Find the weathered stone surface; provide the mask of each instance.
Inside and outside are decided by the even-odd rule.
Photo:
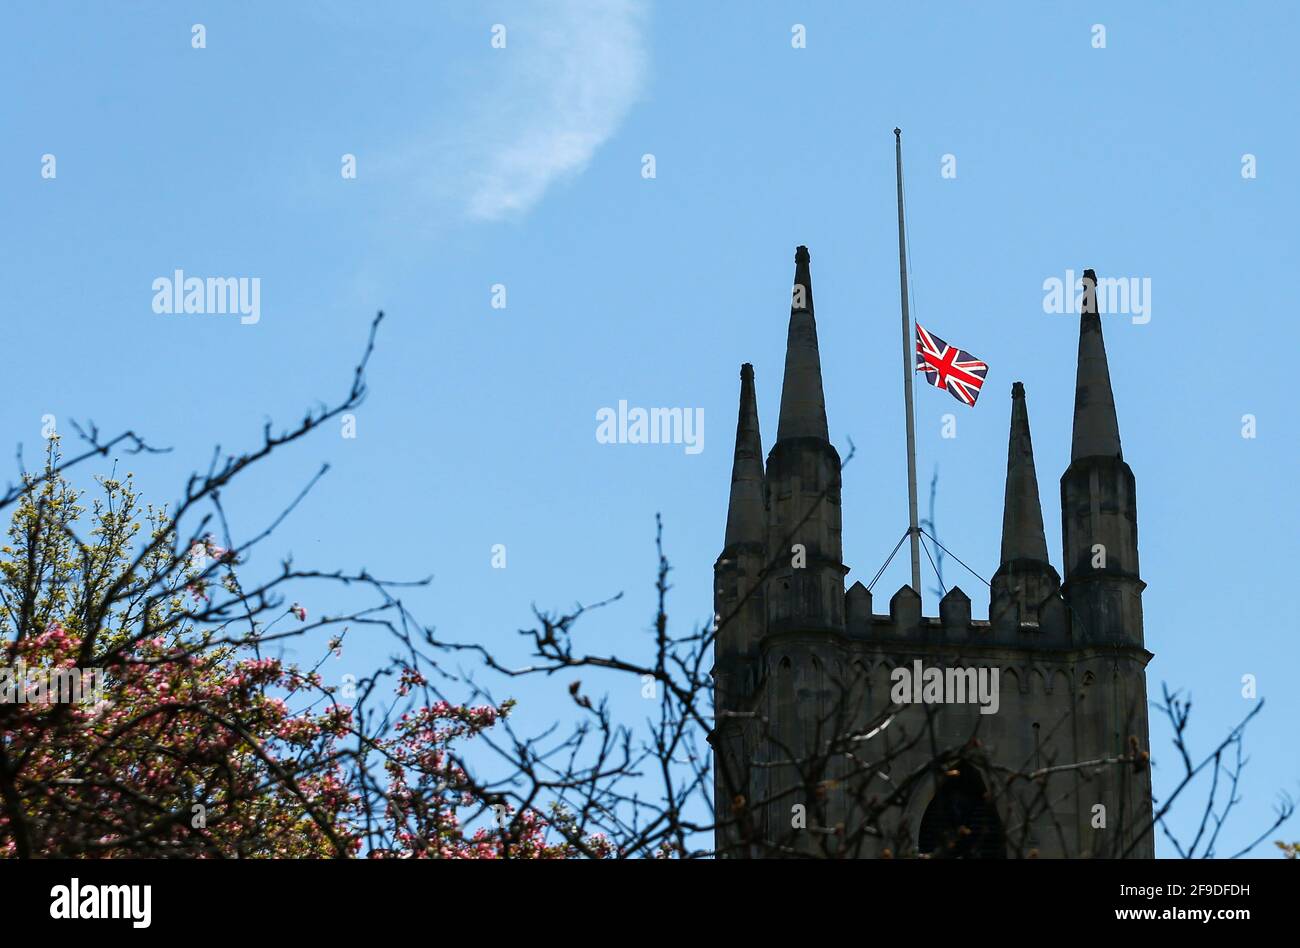
[[[1135,481],[1119,452],[1118,428],[1098,316],[1086,312],[1081,321],[1072,460],[1061,482],[1065,582],[1048,561],[1023,385],[1013,387],[1001,560],[992,580],[990,620],[971,618],[969,597],[955,587],[941,600],[938,619],[923,616],[921,598],[907,586],[890,598],[888,615],[872,614],[872,595],[860,582],[843,591],[839,456],[828,442],[807,249],[798,249],[795,281],[806,288],[803,304],[792,308],[778,436],[763,471],[751,373],[742,375],[741,407],[724,553],[716,564],[715,612],[730,619],[718,630],[715,669],[717,706],[755,713],[720,719],[712,741],[727,763],[716,770],[716,801],[724,820],[738,795],[755,808],[758,837],[792,852],[821,853],[840,825],[854,825],[858,794],[843,754],[826,761],[823,779],[811,797],[792,759],[816,760],[831,733],[867,731],[891,711],[890,736],[926,726],[924,705],[891,706],[892,677],[897,669],[934,668],[950,674],[997,672],[996,703],[945,703],[932,722],[941,746],[961,747],[974,733],[995,765],[1019,771],[1128,754],[1130,739],[1148,748],[1144,641],[1137,555]],[[1005,789],[1006,781],[960,762],[918,786],[885,830],[911,839],[910,848],[938,839],[944,809],[966,799],[979,843],[969,855],[988,857],[1005,848],[1047,856],[1117,855],[1152,815],[1149,772],[1125,766],[1055,784],[1051,809],[1030,820],[1022,837],[990,844],[992,828],[1019,826],[1033,787]],[[718,853],[732,857],[774,855],[773,850],[739,838],[732,828],[717,833]],[[933,758],[928,739],[892,760],[894,774],[923,769]],[[1093,806],[1106,805],[1110,831],[1092,828]],[[889,843],[882,840],[843,855],[877,857]],[[762,483],[762,530],[755,530],[755,485]],[[1154,849],[1149,835],[1127,854],[1150,858]],[[805,809],[806,829],[791,829],[792,806]],[[857,756],[868,758],[878,745],[867,741]]]

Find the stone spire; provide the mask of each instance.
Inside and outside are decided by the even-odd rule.
[[[1090,644],[1124,642],[1141,647],[1144,640],[1140,591],[1145,587],[1139,576],[1135,477],[1121,454],[1116,411],[1109,376],[1096,299],[1096,276],[1092,270],[1084,271],[1085,294],[1080,333],[1079,356],[1071,461],[1061,480],[1062,533],[1065,580],[1062,591],[1070,605],[1074,640]]]
[[[729,549],[738,543],[765,543],[766,519],[764,501],[764,472],[760,428],[756,402],[753,366],[746,362],[741,368],[741,384],[738,419],[724,549]]]
[[[1048,557],[1032,448],[1025,390],[1022,382],[1013,384],[1000,565],[991,580],[990,619],[996,626],[1018,629],[1022,623],[1034,623],[1054,637],[1064,633],[1064,617],[1059,600],[1060,579]]]
[[[796,250],[796,271],[789,325],[785,370],[777,439],[769,454],[766,467],[767,525],[767,550],[778,565],[768,576],[767,634],[778,631],[843,630],[845,622],[842,551],[841,471],[839,454],[829,440],[813,307],[807,247],[801,246]]]
[[[1001,552],[1001,563],[1019,560],[1049,562],[1036,475],[1024,387],[1018,380],[1013,385]]]
[[[1060,593],[1068,607],[1071,647],[1092,651],[1096,658],[1078,662],[1073,673],[1104,687],[1078,690],[1080,713],[1074,717],[1074,740],[1080,756],[1111,757],[1150,747],[1145,668],[1151,657],[1144,644],[1144,624],[1138,548],[1138,518],[1135,475],[1122,456],[1116,409],[1103,342],[1095,272],[1085,269],[1071,461],[1061,479],[1061,503],[1064,582]],[[1113,800],[1131,814],[1110,842],[1093,850],[1119,854],[1131,846],[1133,855],[1151,857],[1150,833],[1142,838],[1134,823],[1148,823],[1152,807],[1149,769],[1125,776],[1105,768],[1090,778],[1090,799]],[[1078,826],[1086,826],[1083,805]]]
[[[1084,270],[1083,280],[1085,291],[1081,317],[1071,459],[1100,456],[1122,458],[1118,425],[1097,304],[1096,291],[1097,280],[1094,270]]]
[[[738,419],[724,548],[714,566],[714,703],[719,714],[709,740],[715,751],[715,806],[720,814],[731,814],[735,799],[749,797],[750,777],[745,738],[740,719],[727,713],[747,711],[761,680],[761,645],[766,625],[766,603],[761,581],[766,561],[767,514],[765,504],[764,467],[752,365],[742,364]],[[737,824],[721,819],[716,830],[719,851],[738,855],[744,852],[745,829]]]
[[[806,246],[798,246],[795,258],[796,268],[788,335],[786,359],[777,435],[778,442],[790,438],[812,437],[829,441],[821,373],[810,273],[810,256]]]
[[[761,590],[752,589],[759,583],[765,562],[768,525],[765,501],[764,468],[752,365],[742,365],[738,421],[724,547],[715,565],[714,603],[716,628],[714,677],[717,708],[737,710],[751,693],[757,682],[757,649],[765,628],[765,603]]]

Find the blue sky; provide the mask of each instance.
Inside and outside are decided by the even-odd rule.
[[[1194,695],[1193,736],[1205,747],[1247,711],[1240,676],[1254,673],[1268,706],[1249,733],[1251,761],[1221,854],[1268,821],[1277,789],[1298,791],[1295,576],[1297,422],[1290,373],[1260,352],[1288,338],[1295,318],[1299,139],[1288,101],[1300,78],[1293,47],[1300,16],[1291,5],[1083,4],[573,3],[500,3],[255,5],[189,3],[7,7],[0,14],[0,205],[6,371],[0,430],[36,457],[43,414],[140,431],[174,452],[128,463],[150,500],[175,500],[185,474],[207,462],[212,445],[251,446],[266,418],[289,424],[310,404],[342,395],[374,310],[387,311],[355,440],[327,432],[279,458],[229,504],[249,532],[290,499],[322,460],[333,468],[256,565],[290,550],[305,565],[437,578],[409,603],[444,635],[514,649],[533,605],[559,609],[626,591],[623,601],[586,621],[591,650],[636,654],[653,617],[654,514],[661,511],[674,575],[671,615],[680,630],[708,620],[712,566],[722,542],[740,362],[755,364],[765,450],[775,433],[794,246],[810,246],[831,439],[858,445],[843,488],[848,581],[869,580],[906,525],[892,127],[904,129],[916,319],[991,364],[986,391],[973,411],[930,388],[916,393],[921,490],[939,468],[938,531],[947,546],[987,577],[997,563],[1011,381],[1025,382],[1050,548],[1060,568],[1059,477],[1068,460],[1077,322],[1043,312],[1043,281],[1071,269],[1151,279],[1151,321],[1104,323],[1126,458],[1137,478],[1150,691],[1166,680]],[[180,268],[192,275],[260,278],[261,320],[153,313],[151,281]],[[597,444],[595,412],[619,403],[704,409],[705,447]],[[569,699],[559,681],[510,688],[541,721],[561,714]],[[359,673],[389,648],[378,641],[355,646],[334,667]],[[1157,794],[1173,775],[1164,728],[1153,719]],[[907,578],[901,556],[877,585],[877,609]],[[950,563],[946,571],[985,613],[987,590]],[[615,682],[614,700],[639,715],[634,682]],[[957,414],[958,437],[938,437],[945,413]],[[491,568],[492,545],[506,544],[508,568]],[[940,177],[942,155],[956,156],[957,178]],[[357,178],[341,177],[342,155],[356,155]],[[206,26],[206,49],[191,48],[194,23]],[[795,23],[807,27],[807,48],[790,46]],[[507,26],[505,50],[490,46],[496,23]],[[44,154],[55,155],[57,178],[41,178]],[[491,307],[493,284],[506,286],[506,308]],[[1257,438],[1241,437],[1244,414],[1256,416]],[[1106,48],[1092,48],[1093,24],[1106,26]],[[1241,176],[1246,153],[1256,156],[1258,177]],[[656,178],[642,177],[644,154],[655,155]]]

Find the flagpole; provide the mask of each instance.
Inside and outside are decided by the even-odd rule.
[[[901,130],[895,127],[898,213],[903,356],[909,503],[909,529],[911,560],[911,585],[917,595],[921,597],[919,537],[913,395],[913,376],[916,362],[915,345],[909,309],[904,221],[901,145]]]

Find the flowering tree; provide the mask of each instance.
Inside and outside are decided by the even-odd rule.
[[[547,820],[477,796],[453,750],[504,718],[512,704],[468,706],[437,698],[414,666],[399,660],[362,682],[358,700],[324,684],[317,665],[305,669],[268,654],[284,638],[327,632],[321,658],[340,652],[348,624],[386,624],[400,606],[389,594],[394,585],[369,576],[294,570],[287,562],[276,576],[251,585],[241,575],[247,554],[270,530],[241,545],[210,532],[215,520],[228,533],[219,491],[260,458],[360,402],[377,319],[350,392],[337,406],[310,413],[295,430],[265,437],[261,447],[191,479],[176,512],[142,504],[131,475],[101,477],[92,498],[69,483],[67,469],[117,447],[132,453],[154,450],[132,433],[102,444],[94,430],[82,434],[90,449],[66,460],[55,436],[48,443],[44,466],[0,497],[11,519],[0,557],[0,613],[4,674],[0,695],[0,854],[23,857],[202,856],[220,857],[389,855],[454,858],[565,857],[573,847],[547,841]],[[305,605],[284,602],[280,589],[305,578],[363,585],[381,594],[379,604],[343,616],[309,621]],[[390,704],[366,726],[365,700],[373,701],[385,679],[393,681]],[[181,524],[205,501],[213,508],[186,535]],[[75,696],[40,686],[55,681],[78,685]],[[408,705],[390,725],[397,701]]]
[[[386,817],[394,823],[395,853],[470,858],[494,857],[510,846],[514,855],[553,856],[565,854],[544,841],[545,824],[530,813],[517,840],[508,840],[495,824],[465,836],[458,813],[476,804],[449,749],[492,726],[510,707],[452,705],[444,700],[403,713],[389,733],[365,735],[355,726],[353,710],[322,683],[320,673],[259,654],[284,622],[305,624],[308,610],[296,603],[244,633],[225,614],[232,599],[248,600],[237,575],[238,556],[208,535],[175,556],[175,529],[165,511],[141,506],[131,479],[99,479],[101,495],[90,510],[58,469],[57,441],[52,441],[44,473],[27,481],[0,554],[0,612],[7,668],[24,669],[0,707],[4,741],[0,751],[0,851],[7,855],[143,855],[316,856],[357,854],[364,846],[355,760],[358,744],[383,757],[388,778]],[[30,686],[34,675],[83,669],[102,670],[103,678],[76,701],[61,701]],[[402,698],[425,679],[407,668],[395,690]],[[133,557],[133,543],[146,524],[151,542],[147,555]],[[88,540],[78,540],[77,525],[88,520]],[[342,648],[337,636],[324,654]]]

